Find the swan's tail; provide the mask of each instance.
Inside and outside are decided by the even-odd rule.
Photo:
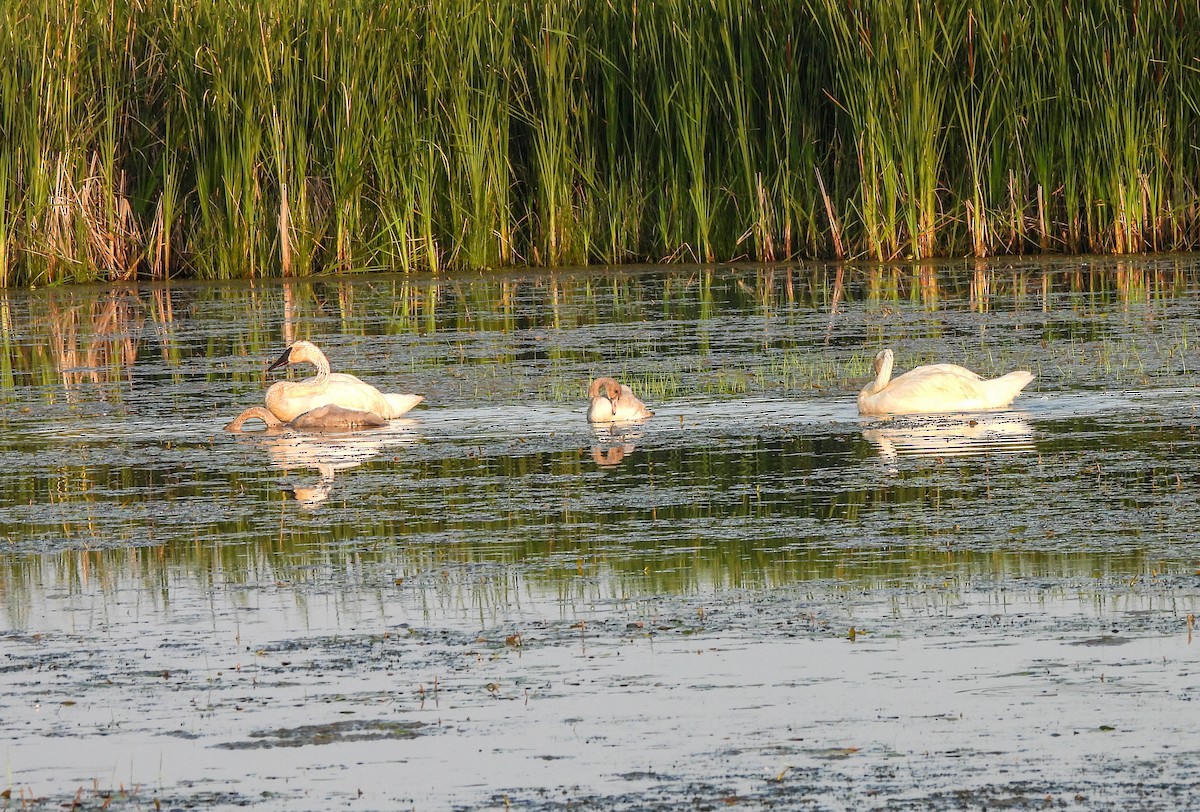
[[[396,394],[383,394],[390,407],[390,413],[383,416],[389,419],[400,417],[424,400],[424,395]]]
[[[1031,372],[1024,370],[1018,370],[986,382],[994,397],[997,406],[1008,405],[1035,377]]]
[[[1014,392],[1019,392],[1034,380],[1035,376],[1031,372],[1024,370],[1018,370],[1002,376],[999,380],[1004,381],[1008,381]]]

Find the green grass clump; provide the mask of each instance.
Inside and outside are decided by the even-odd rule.
[[[780,260],[813,257],[894,259],[1057,251],[1125,253],[1200,247],[1200,217],[1194,204],[1200,161],[1193,136],[1200,128],[1200,8],[1182,0],[1132,4],[1111,0],[1080,4],[993,0],[655,0],[634,4],[584,0],[544,2],[296,0],[233,4],[178,0],[16,0],[0,10],[0,286],[178,276],[208,278],[270,276],[375,269],[408,271],[649,261]]]

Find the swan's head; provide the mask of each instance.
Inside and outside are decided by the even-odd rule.
[[[874,368],[876,376],[873,382],[867,386],[874,392],[877,392],[883,389],[889,384],[892,373],[894,361],[893,351],[889,348],[880,351],[877,355],[874,362]]]
[[[614,379],[610,377],[601,377],[593,380],[589,388],[588,395],[589,399],[595,399],[600,395],[602,389],[605,396],[610,400],[616,400],[621,394],[621,385]]]
[[[319,366],[318,359],[324,359],[323,353],[311,342],[302,340],[292,343],[266,370],[273,371],[289,365],[308,362]]]
[[[894,356],[893,352],[890,348],[882,350],[878,353],[874,361],[874,369],[877,376],[886,367],[889,371],[894,363]]]
[[[610,422],[616,415],[616,402],[621,392],[621,386],[614,379],[606,377],[593,379],[588,390],[588,397],[590,401],[587,416],[589,422]]]

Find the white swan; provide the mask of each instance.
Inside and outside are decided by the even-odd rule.
[[[1009,405],[1021,390],[1033,380],[1033,374],[1026,370],[1015,371],[998,378],[987,380],[967,369],[953,364],[939,364],[917,367],[891,380],[894,358],[892,350],[886,348],[875,357],[876,379],[862,389],[858,397],[859,414],[872,415],[952,412],[985,410]]]
[[[352,375],[330,372],[329,362],[320,349],[310,342],[301,340],[294,343],[286,349],[278,359],[268,367],[268,372],[291,364],[310,363],[316,367],[317,375],[299,382],[281,381],[271,385],[266,394],[266,407],[281,421],[290,423],[298,417],[321,406],[330,405],[372,413],[386,420],[405,414],[424,399],[422,395],[386,394]]]
[[[266,408],[257,406],[246,409],[232,421],[224,427],[227,432],[243,432],[243,424],[253,420],[261,420],[269,431],[288,428],[314,432],[329,431],[343,431],[361,428],[371,428],[387,426],[387,421],[375,413],[351,409],[333,405],[325,405],[304,413],[286,423],[282,421]]]
[[[629,387],[621,384],[611,377],[601,377],[593,380],[589,386],[588,395],[590,402],[586,420],[593,423],[619,422],[639,420],[653,416],[654,412],[648,409],[643,402],[634,395]]]

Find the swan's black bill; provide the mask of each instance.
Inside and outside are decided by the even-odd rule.
[[[290,362],[291,347],[289,346],[278,359],[268,366],[267,371],[272,371],[287,366]]]

